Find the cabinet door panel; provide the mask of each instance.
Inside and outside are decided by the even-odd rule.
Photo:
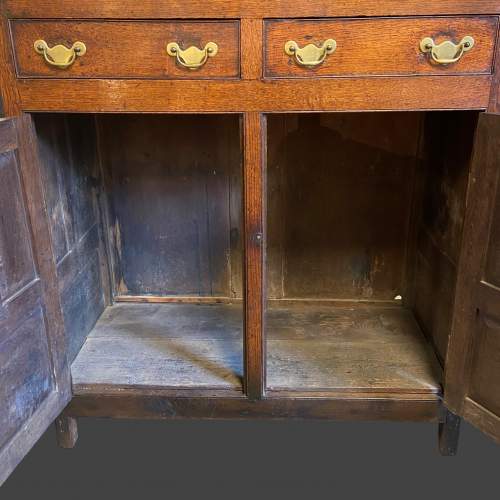
[[[454,411],[500,442],[500,210],[500,114],[483,114],[479,120],[470,180],[469,191],[457,290],[454,324],[450,341],[446,372],[445,402]]]
[[[30,119],[28,116],[18,119],[0,120],[0,485],[20,461],[43,432],[69,401],[70,393],[69,375],[65,354],[63,330],[58,294],[54,293],[55,269],[42,194]]]

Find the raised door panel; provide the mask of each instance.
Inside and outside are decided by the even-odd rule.
[[[62,333],[62,322],[57,294],[52,293],[50,281],[55,277],[53,260],[41,193],[33,142],[26,136],[32,133],[28,117],[17,121],[12,119],[0,121],[0,485],[67,403],[70,397],[70,385]]]
[[[461,257],[457,290],[455,317],[449,348],[446,379],[445,400],[450,408],[461,415],[484,432],[500,442],[500,227],[500,114],[485,114],[480,117],[470,180],[468,203],[464,232],[464,245]]]

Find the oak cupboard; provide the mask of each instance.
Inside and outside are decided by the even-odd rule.
[[[413,1],[226,2],[93,0],[89,2],[8,0],[2,3],[0,84],[5,116],[0,122],[0,482],[5,479],[54,420],[60,446],[73,447],[77,439],[77,419],[90,416],[120,418],[297,418],[419,421],[439,423],[439,449],[443,455],[456,454],[461,417],[500,441],[500,55],[498,40],[500,9],[498,2],[442,0],[438,5]]]

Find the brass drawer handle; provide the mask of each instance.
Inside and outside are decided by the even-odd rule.
[[[290,56],[293,56],[298,64],[305,67],[312,68],[323,63],[328,55],[334,53],[337,47],[337,42],[333,39],[328,39],[319,47],[313,44],[309,44],[302,48],[293,40],[286,42],[285,47],[285,53]]]
[[[433,39],[428,37],[423,39],[420,44],[421,51],[425,53],[430,53],[433,61],[438,64],[445,65],[456,63],[461,59],[465,52],[467,52],[473,48],[475,44],[474,38],[470,36],[465,36],[458,45],[450,41],[446,41],[436,45]]]
[[[176,57],[178,63],[183,66],[191,70],[195,70],[201,68],[207,61],[209,57],[213,57],[217,55],[219,49],[217,44],[214,42],[208,42],[203,49],[199,49],[198,47],[192,46],[183,51],[177,42],[173,42],[168,43],[166,48],[167,54],[173,57]]]
[[[84,43],[79,41],[75,42],[70,49],[63,45],[57,45],[51,48],[48,45],[44,40],[37,40],[34,44],[35,51],[39,54],[44,56],[44,58],[48,64],[63,69],[67,68],[73,64],[77,57],[83,56],[86,52],[86,47]]]

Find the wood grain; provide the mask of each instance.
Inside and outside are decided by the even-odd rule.
[[[464,404],[464,418],[473,425],[480,429],[485,434],[493,439],[500,445],[500,418],[497,414],[493,413],[470,398],[466,398]]]
[[[337,20],[320,20],[296,21],[288,20],[266,21],[265,26],[265,61],[264,76],[270,78],[315,78],[329,76],[400,75],[433,74],[438,75],[491,73],[498,22],[496,17],[488,18],[455,18],[441,19],[415,18],[393,19]],[[457,63],[453,65],[437,65],[429,61],[429,54],[424,54],[420,49],[420,41],[426,37],[432,37],[437,44],[449,39],[458,45],[465,35],[473,36],[477,45]],[[320,65],[312,69],[298,65],[284,50],[285,43],[290,40],[296,41],[301,48],[310,43],[320,46],[329,38],[337,40],[337,49]]]
[[[16,149],[18,144],[16,130],[13,121],[8,119],[0,119],[0,154],[4,154]]]
[[[419,180],[422,184],[422,195],[418,203],[418,220],[415,221],[417,234],[415,259],[414,304],[415,313],[423,330],[431,340],[437,351],[440,358],[444,364],[452,320],[458,267],[466,207],[467,188],[474,137],[477,124],[478,113],[472,112],[461,112],[459,113],[431,113],[426,116],[422,141],[421,167],[418,172]]]
[[[500,213],[500,177],[499,173],[500,129],[500,115],[485,114],[480,116],[470,179],[467,210],[464,228],[462,252],[460,258],[454,319],[448,352],[446,372],[445,397],[446,404],[457,414],[467,414],[470,400],[475,409],[471,420],[482,430],[492,435],[500,436],[500,402],[498,390],[498,382],[500,375],[500,284],[497,269],[500,256],[498,217]]]
[[[74,359],[89,332],[104,309],[106,301],[104,285],[108,282],[106,257],[99,227],[101,223],[97,199],[101,180],[98,172],[96,134],[93,117],[88,115],[37,115],[35,119],[39,149],[41,170],[44,183],[44,194],[49,215],[58,275],[58,280],[64,317],[69,361]],[[101,265],[107,270],[101,276]]]
[[[392,300],[398,295],[402,295],[413,176],[419,132],[420,115],[387,113],[371,114],[323,114],[273,115],[268,118],[268,179],[267,220],[268,230],[267,255],[269,298],[290,298]]]
[[[305,397],[285,398],[270,398],[254,401],[245,398],[216,396],[194,397],[184,396],[178,397],[160,392],[155,392],[122,390],[118,393],[109,393],[101,387],[95,392],[77,393],[68,409],[68,414],[74,416],[155,419],[281,419],[376,420],[437,422],[440,418],[441,406],[439,397],[435,395],[339,394],[326,399]]]
[[[417,325],[410,311],[397,306],[389,308],[364,306],[349,308],[297,304],[282,306],[278,301],[268,308],[266,320],[267,356],[267,391],[339,391],[421,393],[440,393],[440,369],[435,357]]]
[[[118,278],[114,288],[121,295],[217,297],[241,297],[242,252],[241,248],[242,230],[241,223],[242,185],[240,131],[238,116],[99,116],[101,160],[108,181],[106,189],[113,208],[110,223],[113,233],[113,252],[117,255],[114,274]]]
[[[389,78],[352,78],[305,80],[298,79],[267,82],[256,81],[224,82],[166,81],[147,81],[135,82],[120,80],[24,80],[18,82],[22,110],[28,111],[109,112],[173,112],[178,113],[243,112],[338,111],[457,109],[484,109],[488,107],[492,76],[483,75],[462,77],[450,76],[432,76]]]
[[[245,391],[250,399],[258,399],[263,396],[265,388],[265,346],[263,338],[264,303],[264,254],[265,236],[264,215],[265,181],[266,130],[264,116],[259,113],[244,113],[243,118],[243,132],[244,154],[243,172],[244,186],[244,265],[245,269],[244,280],[244,323]]]
[[[283,306],[277,301],[267,312],[268,356],[267,360],[268,390],[274,392],[340,392],[419,394],[427,393],[440,394],[440,369],[410,312],[399,307],[361,306],[354,308],[296,304]],[[108,387],[228,390],[241,390],[242,366],[241,305],[143,304],[122,303],[108,308],[95,327],[72,366],[73,388],[77,393],[94,386]]]
[[[241,52],[242,78],[248,80],[260,79],[262,77],[263,59],[263,19],[243,19],[241,22]]]
[[[500,112],[500,25],[497,35],[497,42],[495,59],[494,74],[494,78],[493,83],[491,89],[490,104],[487,111],[494,112]]]
[[[235,78],[239,77],[239,23],[235,21],[215,22],[117,22],[113,21],[99,22],[80,21],[76,22],[63,21],[49,22],[20,20],[11,22],[11,26],[18,77],[70,78],[159,78],[194,79]],[[60,44],[70,47],[76,40],[85,43],[87,50],[86,54],[77,58],[74,64],[69,68],[62,70],[46,63],[42,55],[36,53],[33,46],[34,41],[44,39],[50,47]],[[166,43],[177,42],[183,50],[193,45],[201,49],[210,41],[216,42],[219,47],[217,55],[209,59],[203,67],[197,70],[192,70],[185,68],[176,62],[176,58],[169,56],[166,52]]]
[[[316,0],[312,2],[305,2],[301,0],[281,0],[265,3],[259,0],[212,0],[208,2],[201,0],[175,0],[167,2],[159,2],[155,0],[146,0],[124,4],[124,0],[87,0],[83,2],[74,2],[67,0],[5,0],[4,11],[7,16],[13,18],[118,18],[135,19],[154,18],[184,18],[293,17],[383,16],[424,15],[466,14],[492,14],[500,12],[497,0],[442,0],[438,3],[427,3],[416,0],[407,0],[403,2],[395,0],[338,0],[334,2],[327,0]]]
[[[243,374],[242,305],[145,304],[122,303],[108,308],[99,320],[72,366],[73,389],[99,384],[132,387],[167,387],[241,391]]]
[[[16,83],[15,74],[15,66],[12,53],[11,40],[9,30],[8,20],[4,17],[0,15],[0,96],[2,103],[3,116],[18,116],[20,109],[20,99]]]
[[[70,399],[70,382],[64,334],[64,326],[57,286],[55,263],[43,194],[32,121],[28,115],[11,121],[16,130],[17,140],[13,141],[12,130],[3,120],[0,131],[6,135],[0,142],[10,150],[0,154],[1,202],[2,223],[0,229],[0,397],[2,403],[0,413],[0,484],[4,481]],[[16,143],[17,149],[10,149]]]

